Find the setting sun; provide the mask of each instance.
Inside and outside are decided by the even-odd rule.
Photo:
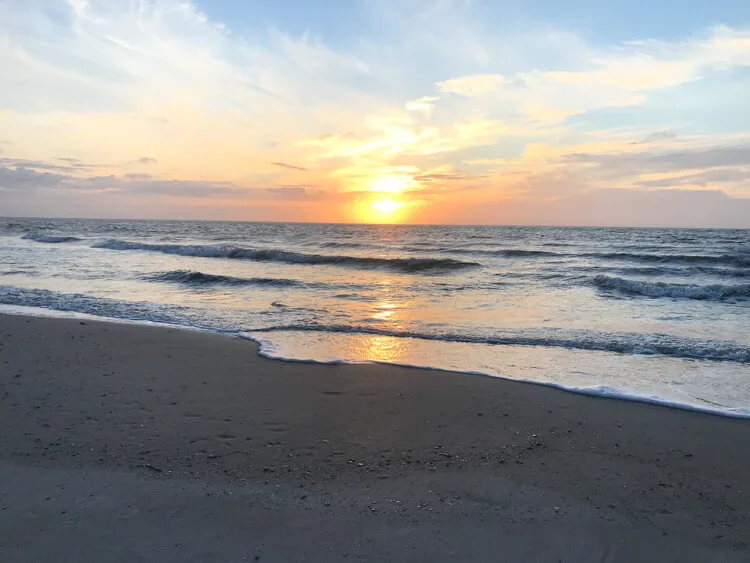
[[[401,201],[385,197],[378,199],[366,199],[356,202],[353,212],[358,222],[367,223],[382,223],[387,224],[400,223],[404,221],[406,212],[413,202]]]

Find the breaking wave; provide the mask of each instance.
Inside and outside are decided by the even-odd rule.
[[[24,239],[31,240],[42,243],[49,243],[54,244],[72,242],[77,242],[83,240],[79,238],[72,236],[68,236],[48,235],[40,233],[27,233],[20,238]]]
[[[349,266],[366,269],[385,268],[408,273],[461,269],[480,266],[478,263],[441,258],[394,258],[309,254],[273,249],[250,249],[232,246],[216,245],[148,244],[111,239],[94,245],[95,248],[114,250],[140,250],[187,256],[278,262],[292,264]]]
[[[750,267],[750,256],[742,253],[718,255],[688,255],[652,254],[620,252],[602,253],[596,252],[582,254],[579,256],[601,259],[623,260],[627,261],[653,263],[676,263],[699,264],[710,264],[725,265],[737,267]]]
[[[595,271],[627,275],[644,276],[686,276],[688,277],[706,275],[711,276],[737,278],[750,278],[750,269],[744,269],[726,268],[707,266],[660,266],[628,267],[596,267]],[[588,266],[584,267],[571,267],[568,269],[582,272],[591,271],[591,267]]]
[[[601,289],[656,298],[666,297],[671,298],[679,298],[699,300],[720,301],[732,299],[750,298],[750,284],[727,285],[723,284],[703,285],[669,283],[663,282],[649,282],[599,275],[594,278],[594,284]]]
[[[175,270],[143,276],[143,279],[147,281],[164,282],[169,282],[192,286],[212,286],[216,285],[235,286],[298,287],[310,285],[296,280],[280,278],[247,278],[209,274],[201,272],[188,270]]]

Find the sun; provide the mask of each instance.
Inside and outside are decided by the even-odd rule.
[[[377,199],[362,200],[356,203],[355,212],[358,222],[366,223],[385,224],[402,223],[404,213],[408,206],[407,202],[386,197],[382,197]]]
[[[387,224],[402,223],[413,209],[415,202],[406,197],[408,193],[414,189],[414,182],[411,176],[404,174],[384,173],[368,178],[362,190],[367,196],[355,201],[353,212],[354,216],[358,222],[366,223]]]

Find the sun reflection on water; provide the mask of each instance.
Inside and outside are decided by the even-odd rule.
[[[372,319],[383,320],[392,320],[392,319],[397,308],[397,305],[391,302],[381,302],[376,305],[376,310],[372,314]]]
[[[359,359],[369,361],[399,363],[405,361],[408,356],[402,339],[385,336],[368,336],[361,339],[358,343],[355,351]]]

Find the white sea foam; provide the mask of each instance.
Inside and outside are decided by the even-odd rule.
[[[512,355],[513,360],[511,369],[505,361],[496,368],[485,367],[458,367],[457,362],[464,362],[466,366],[471,365],[459,350],[452,346],[445,356],[438,350],[430,350],[428,355],[414,354],[412,361],[394,360],[367,360],[348,358],[332,357],[321,351],[319,346],[306,346],[295,338],[292,344],[283,338],[294,334],[244,333],[239,336],[258,343],[262,357],[283,361],[337,365],[344,364],[387,364],[420,369],[443,371],[490,377],[551,387],[570,392],[605,398],[631,401],[737,418],[750,418],[750,408],[724,405],[689,394],[667,394],[665,389],[654,388],[652,392],[640,392],[627,385],[628,375],[622,373],[618,381],[622,386],[586,383],[579,377],[567,377],[565,381],[555,381],[544,378],[550,374],[550,369],[542,369],[536,364],[523,365],[523,359],[528,357],[524,350],[513,347],[503,349],[503,355]],[[580,364],[586,364],[594,370],[608,362],[595,352],[581,352],[575,357],[576,369],[573,373],[582,373]],[[659,369],[666,371],[681,371],[680,362],[685,360],[665,359],[659,365]],[[707,377],[716,376],[709,366],[699,366],[707,371]],[[555,356],[555,350],[550,350],[551,363],[564,356]],[[475,352],[468,350],[463,353],[470,356]]]

